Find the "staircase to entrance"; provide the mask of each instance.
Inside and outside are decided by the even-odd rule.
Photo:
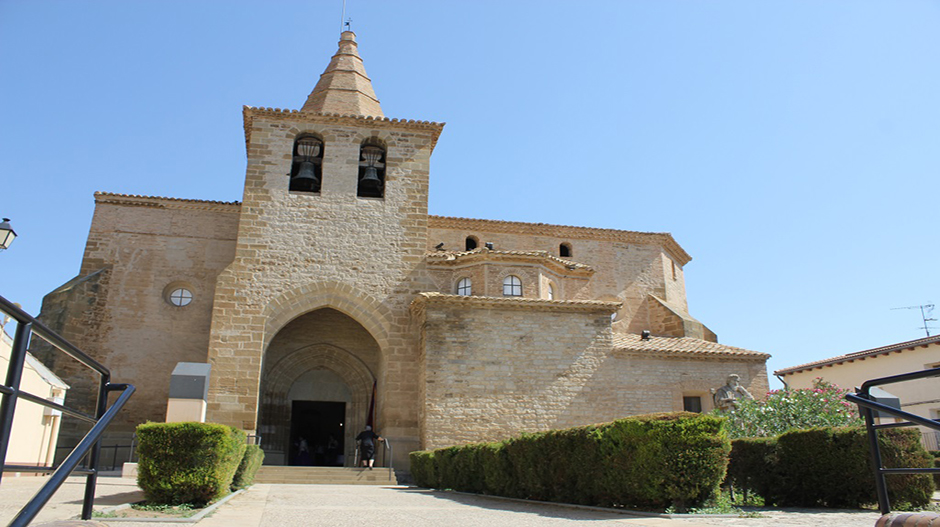
[[[254,483],[291,484],[321,484],[344,485],[398,485],[397,479],[393,470],[385,467],[378,467],[373,470],[363,468],[345,467],[307,467],[266,465],[260,467],[254,479]]]

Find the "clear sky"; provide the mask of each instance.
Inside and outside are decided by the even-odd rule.
[[[690,312],[719,335],[719,342],[771,353],[768,371],[924,336],[919,311],[890,309],[938,301],[936,196],[940,148],[940,1],[846,0],[444,1],[347,1],[367,70],[387,117],[448,122],[432,159],[430,210],[432,214],[671,233],[694,258],[685,268]],[[228,201],[241,200],[245,163],[241,105],[299,109],[335,50],[341,27],[342,0],[270,1],[161,1],[1,0],[0,13],[0,216],[9,217],[20,237],[0,257],[0,294],[37,314],[44,294],[77,275],[92,214],[94,191]]]

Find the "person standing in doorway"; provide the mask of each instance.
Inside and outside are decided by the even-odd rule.
[[[362,457],[362,466],[367,467],[372,471],[374,462],[376,441],[382,442],[384,439],[374,432],[371,426],[366,425],[365,430],[357,435],[356,439],[360,444],[360,450]]]

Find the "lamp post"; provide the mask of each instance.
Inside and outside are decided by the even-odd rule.
[[[9,218],[3,218],[2,222],[0,222],[0,251],[7,249],[16,237],[16,234],[9,222]]]

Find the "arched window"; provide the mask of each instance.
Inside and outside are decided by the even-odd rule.
[[[371,139],[362,144],[360,152],[357,196],[379,198],[384,197],[386,149],[377,140]]]
[[[323,143],[316,136],[299,136],[295,142],[293,150],[293,160],[290,175],[289,191],[320,192],[322,177]]]
[[[550,300],[554,300],[555,298],[555,291],[554,284],[550,283],[548,285],[547,291],[548,299]]]
[[[509,275],[503,281],[503,296],[522,296],[522,283],[519,277],[513,275]]]
[[[469,277],[460,279],[457,285],[457,294],[463,296],[471,296],[472,292],[472,283]]]
[[[474,236],[467,236],[465,244],[465,251],[471,251],[477,248],[479,244],[479,239]]]
[[[559,247],[559,253],[560,257],[570,257],[573,255],[571,245],[568,243],[562,243]]]

